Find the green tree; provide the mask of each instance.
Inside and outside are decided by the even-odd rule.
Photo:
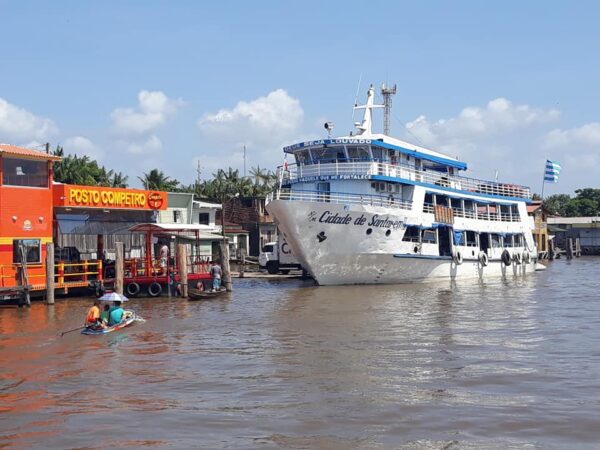
[[[146,190],[156,190],[173,192],[178,190],[180,183],[177,179],[173,179],[166,175],[161,171],[157,169],[153,169],[149,172],[143,174],[143,177],[138,177],[139,180],[142,181],[143,185]]]
[[[64,148],[58,145],[53,154],[63,159],[54,163],[54,179],[59,182],[69,184],[75,184],[96,186],[119,187],[127,187],[127,177],[120,173],[116,173],[112,170],[107,170],[104,166],[100,166],[97,162],[86,155],[80,157],[77,155],[70,155],[65,156]]]
[[[544,204],[550,214],[554,215],[567,216],[566,208],[572,200],[570,196],[566,194],[558,194],[547,197],[544,201]]]

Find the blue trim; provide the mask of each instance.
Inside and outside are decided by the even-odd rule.
[[[376,181],[401,182],[405,184],[408,184],[428,187],[449,192],[463,192],[471,196],[469,199],[475,200],[472,196],[496,199],[500,202],[503,200],[505,201],[515,201],[529,203],[533,201],[532,199],[512,197],[498,196],[491,194],[477,193],[439,186],[429,183],[420,182],[401,178],[378,175],[372,175],[371,179]]]
[[[452,260],[452,256],[445,256],[427,255],[413,254],[407,253],[409,254],[395,254],[392,256],[396,258],[417,259],[439,260]]]
[[[435,162],[448,166],[454,167],[460,170],[467,170],[467,164],[463,162],[456,160],[439,157],[421,152],[417,150],[413,150],[380,141],[376,140],[372,140],[371,145],[377,146],[388,149],[399,151],[402,153],[407,154],[416,158],[422,159],[430,161]]]

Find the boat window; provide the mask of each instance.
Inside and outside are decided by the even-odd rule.
[[[523,234],[518,234],[514,235],[514,246],[517,247],[523,247],[524,245],[524,238]]]
[[[351,159],[362,160],[366,160],[370,159],[370,156],[368,147],[362,146],[349,146],[348,148],[347,146],[348,157]]]
[[[420,231],[418,227],[414,226],[407,226],[402,240],[406,242],[419,242],[419,237]]]
[[[466,231],[466,245],[472,247],[476,247],[478,246],[477,237],[477,233],[473,231]]]
[[[500,235],[491,233],[493,234],[490,234],[491,246],[493,248],[500,248],[501,246],[501,244]]]
[[[299,151],[294,154],[296,161],[297,164],[301,165],[310,163],[310,155],[308,150],[301,150],[303,151]]]
[[[28,160],[6,157],[2,157],[2,181],[4,185],[36,187],[48,187],[48,161],[42,161]]]
[[[424,229],[426,230],[422,230],[422,242],[425,243],[431,243],[435,244],[437,242],[436,235],[436,231],[433,229]]]
[[[453,198],[451,198],[451,207],[455,209],[461,210],[462,208],[462,203],[461,199]]]
[[[316,160],[320,162],[333,162],[337,160],[346,160],[345,155],[343,147],[321,147],[323,148],[313,149],[313,154]]]
[[[380,160],[387,159],[387,154],[385,157],[384,154],[383,149],[376,147],[372,147],[372,151],[373,159],[376,160]]]
[[[506,248],[512,248],[513,246],[513,235],[507,235],[503,237],[503,246]]]
[[[272,245],[265,245],[262,250],[263,253],[272,253],[274,249],[274,246]]]
[[[454,245],[458,246],[459,245],[465,245],[465,238],[464,233],[465,232],[461,231],[454,230],[453,235],[454,241]]]
[[[435,199],[435,204],[438,205],[448,206],[448,197],[443,195],[436,194]]]
[[[433,194],[431,193],[426,193],[425,196],[424,203],[427,204],[433,204]]]
[[[17,264],[21,262],[20,247],[22,246],[24,252],[25,258],[26,263],[41,263],[40,239],[14,239],[13,242],[13,263]]]

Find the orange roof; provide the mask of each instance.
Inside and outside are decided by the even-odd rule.
[[[36,150],[29,149],[8,144],[0,144],[0,155],[5,155],[10,156],[21,157],[25,159],[52,160],[60,160],[61,158],[57,156],[40,151]]]

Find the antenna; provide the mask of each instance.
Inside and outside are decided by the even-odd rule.
[[[383,97],[384,101],[384,134],[390,136],[390,117],[392,102],[391,96],[396,94],[396,84],[390,87],[386,87],[385,82],[381,88],[381,93]]]
[[[360,88],[361,83],[362,79],[362,71],[359,76],[359,79],[355,96],[354,106],[355,108],[358,104],[358,99]],[[352,123],[354,123],[354,113],[355,109],[353,109],[352,116]]]
[[[196,168],[197,174],[197,183],[199,184],[201,181],[201,169],[200,160],[198,160],[197,163],[197,170]]]
[[[243,149],[243,153],[244,171],[244,177],[246,177],[246,147],[244,143]]]

